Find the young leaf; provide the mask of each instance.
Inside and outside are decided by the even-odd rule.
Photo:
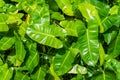
[[[54,56],[53,64],[53,68],[56,74],[58,75],[62,75],[69,71],[72,66],[72,64],[74,60],[75,57],[79,51],[78,49],[72,48],[68,51],[65,51],[67,52],[62,55],[58,54],[56,54],[55,58]]]

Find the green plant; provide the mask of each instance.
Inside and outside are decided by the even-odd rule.
[[[0,0],[0,80],[120,80],[120,64],[119,60],[120,52],[120,26],[119,28],[120,20],[120,0],[89,0]]]

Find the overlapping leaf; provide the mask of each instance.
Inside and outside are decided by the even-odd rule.
[[[84,3],[80,3],[78,6],[78,10],[79,9],[83,16],[84,17],[85,17],[87,22],[91,19],[92,20],[96,19],[96,21],[100,26],[100,32],[103,33],[104,32],[104,28],[101,23],[101,20],[98,14],[98,12],[95,7],[96,6],[94,6],[91,4],[87,2],[82,2]]]
[[[72,64],[74,60],[75,57],[79,51],[78,49],[72,48],[68,51],[65,51],[67,52],[62,55],[58,54],[56,54],[55,58],[54,56],[53,64],[53,68],[56,74],[58,75],[62,75],[69,71],[72,66]]]
[[[97,63],[99,56],[99,49],[98,34],[98,25],[95,23],[91,23],[91,21],[89,21],[88,25],[88,29],[87,27],[85,34],[79,37],[78,44],[77,42],[78,46],[79,44],[80,54],[85,63],[92,66],[95,66],[96,62]]]

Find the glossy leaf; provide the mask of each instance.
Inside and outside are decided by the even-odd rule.
[[[33,80],[45,80],[46,71],[45,67],[41,67],[33,74],[31,75],[33,76],[31,76]]]
[[[30,76],[29,78],[28,75],[24,74],[20,71],[16,71],[16,73],[14,79],[15,80],[30,80]]]
[[[99,50],[98,35],[98,25],[95,23],[91,23],[91,20],[90,22],[89,20],[90,23],[88,23],[88,29],[86,29],[86,32],[81,36],[80,36],[77,44],[79,44],[80,54],[85,63],[91,66],[95,66],[96,62],[97,63],[99,56]]]
[[[8,68],[8,65],[6,64],[2,65],[0,67],[0,80],[10,80],[12,78],[13,72],[13,68]]]
[[[0,14],[0,32],[7,31],[9,30],[8,26],[6,22],[6,21],[8,18],[8,16],[4,14]]]
[[[64,36],[64,34],[63,34],[65,31],[58,27],[54,25],[50,25],[52,26],[45,26],[44,28],[42,27],[38,27],[40,26],[36,27],[38,26],[34,27],[32,26],[27,29],[27,33],[30,38],[36,41],[41,44],[49,46],[55,48],[59,48],[63,47],[63,45],[61,41],[54,36]]]
[[[13,43],[14,45],[15,39],[14,37],[10,37],[4,36],[6,37],[2,37],[2,39],[0,41],[0,50],[6,50],[10,48],[11,46],[12,48]]]
[[[101,20],[98,14],[98,12],[95,7],[96,6],[94,6],[91,4],[86,2],[82,2],[84,3],[80,3],[78,6],[78,10],[79,9],[83,16],[84,17],[85,17],[87,22],[91,19],[92,20],[97,19],[95,20],[100,26],[100,32],[103,33],[104,31],[104,29],[101,23]]]
[[[73,67],[69,72],[69,73],[76,74],[86,74],[87,73],[87,69],[84,67],[77,64],[73,66]]]
[[[39,62],[39,55],[36,49],[36,43],[33,43],[29,42],[28,41],[27,46],[29,49],[29,56],[27,56],[27,60],[25,64],[25,66],[31,73],[38,64]]]
[[[53,64],[53,68],[56,74],[58,75],[62,75],[69,71],[72,66],[72,64],[74,60],[75,57],[79,51],[78,49],[73,48],[72,50],[72,47],[69,51],[65,51],[67,52],[62,55],[58,54],[56,54],[55,58],[54,56]]]
[[[113,40],[109,46],[108,50],[108,54],[110,54],[110,56],[114,58],[120,55],[120,49],[119,51],[120,47],[119,45],[120,43],[120,30],[118,34],[118,35],[114,41]]]

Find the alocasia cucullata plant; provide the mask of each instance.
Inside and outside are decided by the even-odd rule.
[[[120,40],[120,25],[119,27],[120,21],[120,0],[63,0],[0,0],[0,80],[120,80]]]

